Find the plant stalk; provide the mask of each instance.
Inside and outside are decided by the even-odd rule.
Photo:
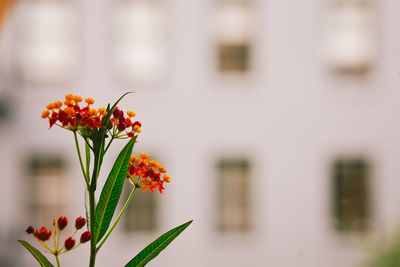
[[[57,265],[59,267],[61,266],[59,260],[58,254],[55,255],[56,259]]]
[[[86,172],[84,168],[82,159],[80,150],[78,141],[76,131],[73,131],[74,135],[75,142],[78,155],[81,168],[82,173],[84,177],[86,185],[90,184],[89,183],[87,175],[86,177]]]
[[[95,191],[90,187],[88,187],[89,195],[89,200],[90,220],[90,230],[93,234],[95,222]],[[96,241],[94,237],[90,240],[90,256],[89,267],[93,267],[95,266],[96,252]]]

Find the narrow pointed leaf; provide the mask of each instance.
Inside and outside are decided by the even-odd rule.
[[[103,188],[96,208],[94,229],[93,234],[95,242],[99,242],[106,232],[109,226],[116,208],[118,202],[120,197],[124,182],[128,169],[131,155],[133,147],[135,143],[136,137],[133,137],[128,143],[120,153],[111,170],[109,175]]]
[[[89,179],[89,175],[90,161],[91,156],[90,155],[90,149],[87,139],[85,143],[85,147],[86,163],[86,173],[87,179]]]
[[[146,265],[149,261],[153,259],[164,249],[181,233],[191,224],[193,220],[187,222],[169,231],[162,235],[157,239],[146,247],[129,262],[124,267],[141,267]]]
[[[36,259],[43,267],[54,267],[50,262],[42,253],[32,246],[27,242],[22,240],[18,240],[18,242],[22,244]]]
[[[107,130],[107,125],[112,115],[114,110],[117,105],[122,99],[124,97],[128,94],[132,93],[133,92],[128,92],[124,94],[115,102],[111,108],[110,109],[110,104],[107,105],[107,110],[106,108],[107,113],[103,118],[101,122],[101,123],[104,127],[98,129],[94,136],[93,143],[95,158],[95,164],[94,164],[96,171],[96,177],[98,176],[102,163],[104,155],[105,140],[105,136],[108,129]],[[92,185],[94,190],[95,189],[97,184],[97,180],[91,182],[94,184]]]

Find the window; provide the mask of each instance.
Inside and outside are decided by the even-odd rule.
[[[250,178],[250,163],[245,159],[222,159],[217,163],[218,179],[217,190],[218,210],[217,212],[218,226],[219,231],[233,231],[240,232],[248,230],[250,226],[250,219],[249,186],[251,181]]]
[[[28,159],[26,183],[27,187],[27,204],[28,210],[34,223],[38,227],[48,224],[52,219],[65,214],[66,204],[68,197],[66,193],[66,185],[65,164],[62,158],[58,156],[42,156],[35,155]]]
[[[363,231],[368,229],[370,218],[370,209],[369,202],[370,198],[369,193],[369,165],[362,159],[355,158],[357,159],[339,159],[334,162],[332,179],[333,185],[333,212],[336,229],[340,231]]]
[[[231,45],[225,45],[223,44],[219,46],[219,68],[224,71],[241,71],[243,72],[247,70],[249,66],[248,67],[249,50],[249,46],[245,44]]]
[[[167,59],[167,49],[165,11],[161,0],[119,0],[117,6],[115,16],[115,51],[114,55],[115,69],[116,73],[122,78],[127,81],[132,82],[146,83],[158,80],[165,74]]]
[[[349,74],[366,74],[371,68],[373,64],[376,50],[375,21],[373,6],[373,0],[332,0],[332,5],[328,19],[328,23],[325,52],[328,62],[334,69],[340,73]]]
[[[72,77],[77,64],[76,43],[76,20],[74,11],[70,1],[56,0],[26,0],[21,2],[20,27],[20,34],[18,40],[19,51],[18,56],[18,65],[20,73],[23,79],[32,82],[46,83],[49,82],[65,82]]]
[[[250,68],[251,46],[252,32],[252,10],[251,1],[247,0],[217,0],[216,24],[217,56],[218,68],[221,72],[240,73],[247,72]]]
[[[123,218],[124,222],[125,230],[129,232],[131,231],[135,231],[150,232],[155,230],[158,226],[157,224],[158,220],[158,193],[152,193],[148,191],[144,191],[140,189],[137,189],[128,208],[127,208]],[[124,187],[124,193],[125,197],[124,200],[127,199],[132,189],[132,185],[127,181]]]

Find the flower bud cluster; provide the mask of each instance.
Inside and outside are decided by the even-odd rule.
[[[78,217],[75,221],[75,230],[72,235],[67,238],[64,242],[64,246],[59,249],[59,243],[61,231],[65,229],[68,224],[68,219],[64,216],[60,216],[57,221],[53,219],[54,245],[53,249],[46,243],[50,238],[52,234],[52,231],[43,226],[35,230],[33,226],[29,226],[26,230],[26,234],[32,234],[38,240],[40,244],[50,252],[55,255],[59,255],[79,246],[81,244],[90,241],[92,236],[90,231],[86,231],[81,234],[80,238],[80,242],[77,246],[74,236],[79,229],[83,228],[86,224],[86,219],[82,217]]]
[[[112,135],[113,136],[117,138],[122,138],[126,137],[133,138],[136,133],[140,133],[141,131],[141,123],[138,121],[132,121],[133,117],[135,117],[136,113],[132,111],[127,111],[127,117],[124,116],[124,112],[118,107],[116,107],[113,112],[113,118],[110,119],[110,123],[111,123],[113,128]]]

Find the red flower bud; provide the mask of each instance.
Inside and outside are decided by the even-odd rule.
[[[116,107],[113,113],[113,116],[118,119],[121,117],[123,117],[123,111],[121,110],[117,107]]]
[[[68,222],[68,221],[67,217],[63,216],[61,216],[57,221],[58,227],[61,231],[62,230],[67,226]]]
[[[34,228],[31,226],[29,226],[26,230],[25,232],[28,234],[30,234],[34,233]]]
[[[68,250],[72,249],[75,245],[75,240],[71,237],[70,237],[66,239],[64,245],[65,245],[65,249]]]
[[[36,230],[34,234],[36,238],[37,238],[42,241],[46,241],[50,238],[51,234],[51,230],[47,230],[47,228],[46,227],[42,227],[38,230]]]
[[[81,229],[86,223],[86,219],[82,217],[78,217],[75,222],[75,228],[77,229]]]
[[[90,231],[87,231],[83,232],[80,238],[80,242],[83,243],[90,241],[92,236]]]
[[[119,122],[118,127],[117,127],[119,131],[122,131],[126,129],[126,123],[122,122]]]
[[[113,112],[113,116],[116,118],[120,117],[117,115],[119,115],[119,111],[120,111],[118,107],[115,107],[114,111]]]

